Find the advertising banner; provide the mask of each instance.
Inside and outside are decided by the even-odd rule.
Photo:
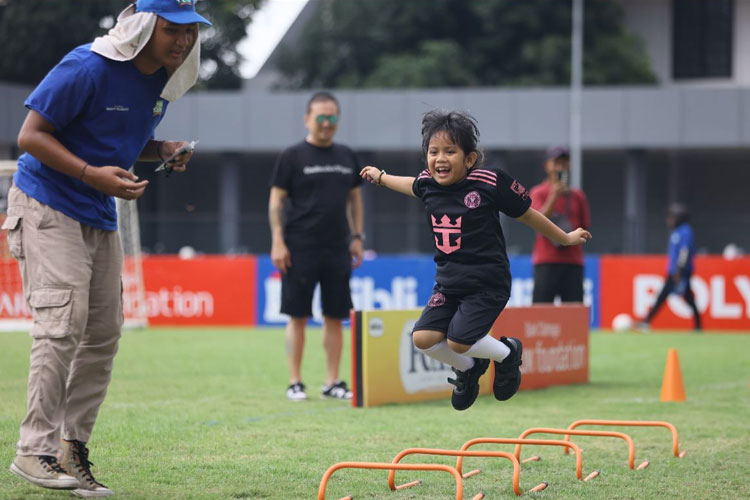
[[[368,406],[449,398],[453,387],[445,380],[453,374],[451,367],[426,356],[413,347],[411,331],[422,310],[413,309],[402,311],[356,311],[352,313],[352,372],[353,406]],[[501,314],[492,329],[492,335],[498,338],[502,335],[518,337],[524,343],[521,389],[541,388],[547,386],[589,382],[588,320],[589,312],[585,306],[533,306],[529,307],[508,308]],[[480,381],[480,394],[490,394],[495,369],[491,363],[490,368]]]
[[[750,330],[750,258],[746,257],[730,260],[715,256],[698,256],[695,260],[695,270],[690,283],[702,321],[704,330]],[[602,256],[600,260],[601,266],[601,324],[603,328],[609,328],[615,315],[626,312],[637,320],[645,317],[655,301],[664,283],[667,265],[666,258],[662,256],[641,257],[637,256]],[[692,312],[682,298],[673,294],[667,300],[651,323],[652,329],[693,329]]]
[[[565,385],[579,383],[587,383],[589,379],[589,311],[585,306],[575,305],[517,307],[506,308],[499,316],[492,328],[492,334],[496,339],[504,335],[520,338],[524,346],[523,351],[522,380],[521,389],[535,389],[555,385]]]
[[[421,309],[393,310],[356,311],[352,312],[352,374],[353,406],[374,406],[391,403],[398,403],[450,398],[453,386],[447,382],[447,378],[454,376],[450,366],[432,359],[418,351],[413,345],[411,335],[413,327],[420,315]],[[485,375],[480,381],[480,394],[490,393],[492,377]]]
[[[351,295],[354,308],[359,310],[388,309],[404,310],[418,308],[425,304],[431,295],[434,282],[434,262],[428,256],[385,256],[363,262],[359,269],[353,272],[350,282]],[[279,272],[272,264],[269,256],[259,256],[257,260],[258,264],[258,312],[257,316],[259,325],[286,325],[287,317],[280,313],[281,285],[281,277]],[[322,320],[320,296],[320,288],[316,287],[313,301],[313,321],[319,324]]]
[[[251,326],[256,323],[255,310],[255,284],[257,280],[256,262],[254,257],[237,257],[209,256],[183,259],[173,256],[150,256],[143,259],[143,267],[145,286],[145,309],[150,325],[232,325]]]
[[[24,295],[22,282],[18,264],[14,259],[8,256],[8,258],[0,258],[0,323],[1,321],[0,330],[26,330],[30,328],[31,324],[31,315],[30,310]],[[0,231],[0,237],[5,237],[7,231]]]
[[[511,297],[508,303],[508,307],[532,306],[534,281],[533,276],[533,266],[530,255],[523,256],[513,256],[509,257],[512,279]],[[599,328],[599,315],[598,292],[600,285],[599,256],[585,256],[584,263],[584,304],[589,308],[591,328]]]
[[[358,310],[387,309],[404,310],[421,307],[429,301],[434,283],[435,265],[431,255],[391,255],[364,261],[361,267],[353,272],[350,284],[354,308]],[[258,256],[258,325],[284,325],[288,319],[280,313],[281,282],[279,272],[272,266],[269,256]],[[533,281],[533,268],[530,256],[511,256],[510,260],[512,288],[508,307],[528,306],[532,304]],[[584,274],[584,304],[589,307],[591,327],[597,327],[599,323],[599,310],[597,301],[599,282],[599,262],[597,256],[590,256],[585,259]],[[322,320],[319,291],[318,287],[313,300],[313,321],[319,324]]]

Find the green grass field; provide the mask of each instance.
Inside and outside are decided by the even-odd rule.
[[[318,329],[309,330],[303,372],[312,399],[297,404],[285,400],[287,376],[281,329],[155,329],[125,333],[115,365],[114,377],[90,444],[96,477],[116,491],[119,499],[314,499],[324,470],[337,461],[390,461],[402,449],[413,446],[455,448],[478,436],[515,437],[530,426],[563,427],[580,418],[666,420],[675,424],[680,434],[680,447],[688,452],[684,460],[672,457],[670,433],[664,428],[613,428],[630,434],[636,443],[636,464],[648,458],[652,465],[641,472],[627,469],[627,447],[618,439],[578,437],[573,440],[584,448],[583,475],[598,468],[603,474],[588,484],[575,479],[573,458],[554,448],[529,448],[523,455],[540,454],[543,461],[522,465],[521,486],[524,491],[546,479],[548,490],[523,497],[544,499],[750,499],[750,335],[592,334],[590,384],[521,392],[504,404],[483,396],[466,413],[453,411],[448,400],[356,410],[343,402],[318,399],[323,376],[323,356]],[[69,498],[69,493],[37,489],[8,472],[25,406],[25,388],[30,338],[23,333],[0,334],[0,499]],[[420,477],[425,483],[412,489],[390,492],[384,471],[343,470],[336,473],[329,484],[327,498],[337,499],[351,493],[358,499],[455,499],[453,479],[443,472],[398,473],[397,482]],[[491,498],[513,498],[510,465],[505,459],[468,458],[465,471],[481,466],[483,473],[465,481],[465,498],[471,499],[479,490]],[[659,397],[667,350],[677,347],[688,399],[683,403],[661,403]],[[403,462],[455,463],[451,457],[411,457]],[[512,450],[512,446],[482,445],[475,449]],[[341,368],[346,379],[350,379],[348,358]],[[536,438],[561,438],[553,435],[540,435]]]

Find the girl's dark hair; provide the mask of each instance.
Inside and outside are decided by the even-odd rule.
[[[424,158],[426,159],[430,140],[434,135],[442,132],[446,133],[450,140],[461,148],[466,156],[474,151],[477,155],[477,160],[473,166],[479,166],[482,162],[484,158],[484,154],[478,147],[479,130],[475,118],[467,113],[455,111],[448,112],[439,110],[433,110],[424,114],[422,121],[422,149]]]

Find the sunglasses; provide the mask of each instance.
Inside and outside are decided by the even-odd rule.
[[[332,115],[318,115],[314,118],[318,124],[322,124],[326,121],[327,121],[332,125],[336,125],[338,121],[339,117],[335,114],[330,114]]]

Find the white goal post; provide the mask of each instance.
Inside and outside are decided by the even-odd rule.
[[[116,199],[118,218],[118,229],[124,253],[124,261],[122,273],[123,293],[123,309],[125,320],[125,328],[139,328],[148,326],[146,309],[139,222],[136,201],[128,201]],[[30,329],[31,323],[30,311],[24,297],[21,278],[17,263],[9,253],[6,231],[0,231],[0,331],[24,331]],[[7,212],[7,194],[12,181],[12,176],[16,169],[16,160],[0,160],[0,225],[5,220]]]

